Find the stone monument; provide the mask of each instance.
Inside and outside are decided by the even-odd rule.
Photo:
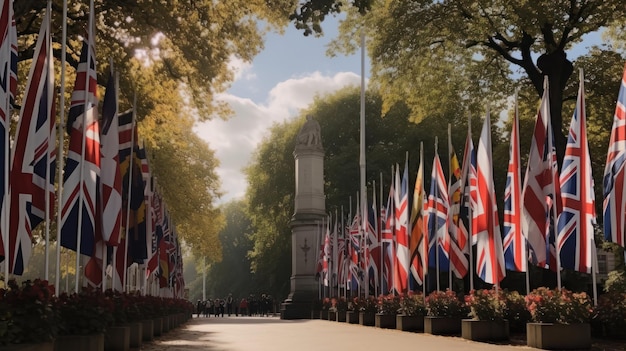
[[[316,245],[318,233],[318,227],[325,215],[324,174],[323,170],[324,153],[321,140],[319,123],[309,115],[305,123],[298,134],[294,153],[295,163],[295,211],[290,223],[292,231],[292,264],[291,291],[288,297],[281,305],[281,319],[300,319],[311,318],[312,302],[318,298],[318,283],[315,278],[317,259],[317,250]]]

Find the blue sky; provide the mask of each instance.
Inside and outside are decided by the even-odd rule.
[[[300,110],[309,106],[315,96],[331,93],[346,86],[360,84],[360,52],[350,56],[326,57],[327,44],[337,35],[338,18],[328,18],[323,25],[325,35],[319,38],[305,37],[290,24],[283,35],[271,33],[266,38],[265,48],[250,64],[234,60],[232,66],[236,73],[236,78],[229,90],[217,98],[229,103],[235,114],[227,121],[218,119],[198,124],[195,129],[199,136],[208,142],[211,149],[215,150],[216,155],[220,162],[217,172],[221,179],[223,196],[217,204],[243,197],[247,184],[242,170],[249,162],[254,151],[263,138],[268,136],[268,129],[273,124],[297,117]],[[601,43],[600,34],[595,33],[585,36],[585,41],[567,53],[573,59],[589,50],[590,45]],[[369,76],[369,64],[366,60],[365,68],[366,80]]]

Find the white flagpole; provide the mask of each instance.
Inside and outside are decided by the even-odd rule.
[[[341,209],[341,230],[342,236],[344,240],[344,252],[340,253],[343,255],[342,264],[342,266],[337,268],[339,269],[337,270],[341,269],[344,286],[344,298],[348,299],[347,298],[347,283],[345,279],[346,274],[345,269],[345,265],[346,259],[345,255],[346,241],[345,228],[345,224],[344,219],[345,221],[344,208],[342,204]]]
[[[422,288],[423,296],[425,299],[426,293],[426,284],[428,276],[428,265],[427,261],[428,253],[427,241],[428,235],[428,230],[425,230],[424,225],[427,222],[422,218],[422,242],[423,242],[422,249],[422,263],[424,263],[422,268],[423,272],[423,277]],[[422,183],[421,188],[422,194],[422,217],[426,216],[427,216],[424,210],[425,207],[423,203],[427,201],[427,197],[425,196],[424,181],[424,176],[422,172]],[[424,151],[423,142],[420,142],[420,164],[424,165]]]
[[[49,251],[50,243],[50,217],[49,213],[50,209],[50,197],[49,190],[51,175],[50,162],[51,156],[50,147],[47,147],[46,154],[46,162],[45,191],[45,212],[44,216],[45,220],[45,253],[44,274],[45,280],[49,280],[49,263],[50,255]],[[48,68],[52,60],[51,29],[51,0],[48,0],[46,12],[46,16],[48,17],[47,29],[48,37],[46,40],[46,44],[48,47]],[[48,81],[46,84],[50,83],[48,94],[48,102],[49,106],[54,105],[54,72],[48,72]],[[51,115],[52,109],[47,109],[49,114],[47,123],[49,127],[56,116]],[[49,133],[48,140],[50,140],[50,134],[54,132],[49,128],[48,129]]]
[[[451,133],[451,125],[452,124],[448,123],[448,152],[449,174],[447,187],[448,189],[448,194],[449,198],[452,194],[450,194],[450,189],[452,178],[452,166],[451,161],[452,153],[451,155],[452,150]],[[453,280],[452,273],[453,275],[451,255],[449,251],[448,262],[449,268],[448,272],[449,278],[449,289],[452,290],[452,284]],[[450,237],[450,243],[453,239],[448,231],[446,234]],[[452,209],[451,202],[449,202],[449,211],[451,212]]]
[[[67,0],[63,0],[62,32],[61,63],[61,84],[59,100],[59,123],[57,127],[59,138],[57,157],[58,169],[57,167],[58,177],[57,200],[57,230],[56,263],[55,290],[56,295],[59,296],[60,290],[60,267],[61,243],[62,211],[63,175],[64,161],[63,156],[64,136],[64,132],[63,128],[64,124],[65,102],[65,75],[67,27]]]
[[[397,255],[396,241],[395,230],[395,196],[396,188],[398,185],[396,181],[394,170],[394,166],[392,164],[391,169],[391,181],[394,185],[394,192],[392,202],[393,203],[391,216],[393,216],[394,220],[394,226],[390,227],[391,229],[391,233],[392,241],[391,239],[392,255],[390,260],[391,262],[391,271],[390,273],[392,277],[392,287],[389,288],[390,292],[393,292],[394,296],[397,295],[396,286],[395,266]],[[396,163],[396,167],[400,167],[397,165]]]
[[[382,240],[382,232],[383,230],[382,225],[379,225],[378,231],[377,236],[378,234],[378,243],[380,250],[381,255],[379,271],[380,290],[381,294],[385,294],[385,291],[383,291],[384,260],[384,248]],[[379,189],[380,199],[380,208],[378,212],[380,217],[377,224],[382,224],[382,220],[381,211],[384,205],[383,200],[383,177],[382,172],[379,173],[380,179]]]
[[[365,34],[363,30],[361,30],[361,82],[360,105],[360,160],[359,164],[360,168],[360,197],[361,214],[363,217],[361,222],[365,224],[367,209],[366,176],[365,133],[365,67]],[[368,276],[369,276],[367,267],[364,275],[366,283],[363,284],[364,293],[366,298],[369,296],[369,285]],[[364,238],[367,228],[362,228],[361,233]],[[362,250],[365,254],[365,249],[363,246]],[[367,244],[367,240],[365,240],[365,244]]]
[[[435,246],[436,268],[436,281],[437,291],[440,291],[440,277],[439,256],[439,235],[437,230],[434,237],[435,241],[434,246]],[[439,137],[435,136],[435,157],[439,156],[438,155],[438,138]]]
[[[129,162],[127,198],[126,224],[125,229],[125,248],[123,252],[124,256],[124,261],[122,281],[122,291],[126,292],[127,282],[127,271],[128,273],[127,265],[129,233],[130,222],[131,198],[131,192],[133,176],[134,154],[134,146],[135,142],[134,138],[135,134],[136,106],[136,93],[134,93],[133,108],[131,124],[131,144],[129,158]],[[119,250],[117,250],[116,255],[119,254]]]
[[[472,224],[473,210],[471,200],[471,184],[470,189],[469,195],[470,197],[468,209],[468,241],[467,245],[469,245],[469,272],[470,290],[474,290],[474,275],[475,273],[473,269],[473,241]],[[468,117],[468,134],[471,143],[471,114]],[[469,167],[471,167],[471,160],[472,154],[466,156],[471,157],[467,165]],[[467,177],[471,176],[470,175],[470,169],[467,170]]]
[[[8,60],[7,66],[3,69],[6,83],[5,100],[3,104],[6,108],[4,135],[4,189],[2,206],[1,210],[2,222],[2,235],[4,246],[4,289],[8,288],[10,258],[9,249],[9,230],[10,226],[9,222],[10,216],[9,182],[10,170],[10,131],[11,112],[10,93],[11,85],[10,81],[11,69],[11,31],[14,30],[12,24],[13,16],[9,16],[7,24],[7,33],[5,46],[7,51],[3,53]],[[7,10],[10,15],[13,11],[13,3],[12,1],[7,4],[11,7]]]

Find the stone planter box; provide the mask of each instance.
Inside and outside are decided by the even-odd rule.
[[[153,334],[155,337],[158,336],[162,336],[163,334],[163,319],[161,318],[153,318]]]
[[[326,320],[328,320],[328,310],[323,310],[321,311],[320,311],[319,315],[319,319]]]
[[[104,334],[104,347],[105,351],[128,351],[130,348],[130,327],[126,326],[116,326],[107,328]]]
[[[374,326],[375,324],[375,318],[376,314],[372,312],[359,312],[359,324],[365,326]]]
[[[57,351],[76,350],[87,351],[104,351],[104,336],[103,332],[98,334],[86,335],[65,335],[57,337],[54,343],[54,350]]]
[[[475,341],[495,341],[508,340],[510,332],[509,329],[509,324],[508,320],[501,321],[497,321],[485,320],[487,321],[468,319],[464,319],[461,326],[462,332],[462,338]]]
[[[336,314],[336,321],[339,322],[346,322],[346,311],[338,311]]]
[[[336,321],[337,317],[336,318],[337,312],[335,311],[329,311],[328,314],[328,320],[331,321]]]
[[[440,317],[436,317],[426,316],[424,319],[424,332],[429,334],[438,335],[452,335],[461,333],[461,318]]]
[[[36,343],[12,344],[3,346],[0,346],[0,351],[53,351],[56,344],[52,341],[48,342]]]
[[[142,323],[140,322],[134,322],[136,323],[132,323],[128,324],[129,328],[129,346],[132,348],[140,348],[142,343],[143,333]]]
[[[142,341],[149,341],[153,340],[154,336],[154,324],[153,320],[145,320],[141,322],[142,324]]]
[[[424,331],[424,316],[416,316],[400,315],[396,315],[396,329],[398,330],[415,332],[418,331]]]
[[[347,311],[346,314],[346,322],[352,324],[358,324],[359,322],[359,312],[355,311]]]
[[[591,346],[591,331],[590,324],[586,323],[564,325],[566,324],[542,323],[527,323],[527,346],[543,349],[589,349]]]
[[[375,314],[375,327],[379,328],[390,329],[396,329],[396,314]]]
[[[311,313],[311,319],[318,319],[320,316],[321,311],[319,310],[312,310]]]
[[[161,318],[162,320],[162,334],[164,334],[168,332],[171,329],[170,324],[170,318],[169,316],[165,316]]]

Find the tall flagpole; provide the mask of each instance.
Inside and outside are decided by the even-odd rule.
[[[361,82],[360,105],[360,159],[359,163],[360,167],[360,202],[362,218],[362,222],[365,223],[365,217],[367,205],[366,180],[366,166],[365,143],[365,66],[365,34],[363,30],[361,30]],[[366,283],[363,284],[366,298],[369,296],[369,286],[368,275],[369,277],[367,266],[366,268],[365,277]],[[365,231],[368,229],[362,227],[361,234],[365,237]],[[364,243],[368,243],[366,239]]]
[[[384,294],[383,288],[384,284],[383,285],[384,265],[384,249],[382,239],[383,234],[382,222],[381,210],[379,210],[378,231],[377,235],[378,237],[378,243],[380,250],[380,267],[378,267],[379,271],[380,290],[381,294]],[[380,197],[380,209],[382,209],[384,205],[383,202],[383,176],[382,172],[379,173],[380,177],[379,191]]]
[[[423,253],[422,256],[423,268],[422,266],[423,273],[422,292],[424,298],[426,295],[426,285],[428,274],[428,266],[427,262],[428,252],[428,230],[426,230],[425,225],[426,222],[423,217],[427,215],[424,211],[424,202],[428,200],[425,195],[424,182],[424,177],[422,172],[421,187],[422,194],[422,243],[423,241],[422,248]],[[421,140],[420,145],[420,164],[424,165],[424,150],[423,143]]]
[[[474,290],[474,275],[475,273],[473,267],[473,241],[472,224],[473,210],[471,200],[471,184],[470,187],[469,195],[468,218],[468,241],[467,245],[469,245],[468,249],[469,253],[469,272],[470,290]],[[468,137],[471,142],[471,115],[468,115]],[[469,154],[466,156],[471,158],[467,164],[468,169],[466,177],[470,177],[471,166],[471,162],[472,154]]]
[[[63,158],[64,136],[63,126],[65,125],[64,121],[65,105],[65,80],[67,25],[67,0],[63,0],[62,30],[61,65],[61,84],[59,100],[59,122],[58,126],[59,142],[57,155],[58,169],[57,212],[56,266],[55,287],[55,294],[59,297],[60,289],[60,258],[61,252],[60,248],[61,238],[62,209],[63,175],[64,162]]]
[[[10,163],[10,137],[11,105],[10,101],[11,89],[10,77],[11,73],[11,45],[12,30],[16,30],[13,26],[13,16],[10,15],[13,13],[13,2],[11,1],[7,10],[9,14],[7,21],[7,33],[5,46],[7,52],[3,52],[9,63],[3,69],[5,77],[6,90],[5,100],[2,104],[6,107],[4,119],[4,175],[4,186],[2,206],[1,210],[2,222],[2,235],[4,250],[4,287],[8,288],[10,257],[9,229],[10,227],[9,221],[10,217],[9,189]]]
[[[452,124],[448,123],[448,151],[449,175],[447,184],[448,192],[448,196],[453,196],[450,193],[450,189],[452,178],[452,165],[451,161],[452,153],[453,147],[452,149],[451,134],[451,125]],[[453,274],[452,270],[452,266],[451,255],[449,251],[448,256],[448,264],[449,268],[448,272],[449,278],[449,289],[452,290],[452,284],[453,280],[452,275]],[[450,236],[450,243],[453,239],[450,234],[449,229],[446,235]],[[451,212],[451,205],[449,201],[449,206],[450,206],[448,211]]]
[[[123,263],[124,261],[122,280],[122,291],[126,293],[127,268],[128,246],[129,236],[131,201],[131,192],[133,176],[134,156],[135,135],[136,107],[136,92],[133,99],[133,108],[131,124],[131,144],[129,158],[129,170],[128,172],[129,176],[128,180],[127,199],[126,217],[125,236],[124,248],[123,252],[124,258]],[[116,250],[116,257],[119,253],[119,250]]]
[[[440,277],[439,256],[439,234],[437,230],[434,237],[435,241],[434,246],[435,246],[436,268],[436,281],[437,291],[440,291]],[[435,136],[435,157],[439,156],[438,155],[438,138],[439,137]]]
[[[342,273],[341,275],[344,281],[343,280],[344,286],[344,298],[348,299],[347,298],[347,284],[345,280],[346,273],[345,270],[345,265],[346,261],[345,252],[346,244],[345,226],[344,219],[345,221],[344,208],[342,204],[341,209],[341,227],[342,236],[344,240],[344,249],[342,255],[344,255],[343,259],[342,260],[342,267],[338,267],[338,270],[341,269]],[[340,290],[340,287],[338,287],[338,290]]]
[[[51,156],[50,147],[46,147],[46,173],[44,190],[45,188],[45,206],[44,210],[45,212],[44,216],[45,220],[45,253],[44,274],[45,280],[49,280],[49,263],[50,255],[49,250],[50,244],[50,195],[49,190],[51,175],[50,163]],[[47,18],[48,16],[46,45],[48,46],[48,68],[52,60],[51,29],[51,0],[48,0],[46,12]],[[48,92],[48,97],[52,99],[47,103],[54,105],[52,101],[54,98],[54,82],[52,82],[52,92]],[[48,119],[49,127],[53,120],[56,116],[53,116],[50,109],[48,111],[49,114]],[[53,80],[53,72],[48,72],[48,81]],[[50,140],[50,135],[52,132],[51,127],[48,131],[48,140]]]

